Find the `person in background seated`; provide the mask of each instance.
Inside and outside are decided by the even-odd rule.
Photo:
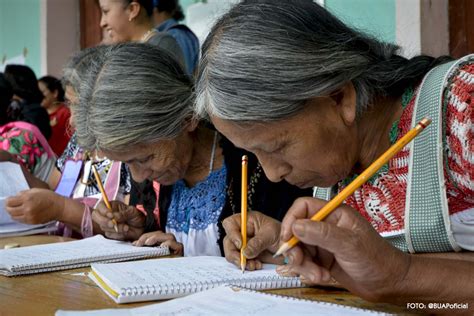
[[[50,124],[52,131],[51,136],[48,141],[54,152],[59,156],[62,154],[70,138],[69,131],[69,126],[70,110],[64,103],[64,91],[60,80],[51,76],[44,76],[38,80],[38,86],[44,97],[41,106],[47,110],[50,120]]]
[[[152,0],[99,0],[99,4],[102,12],[100,23],[100,27],[104,29],[107,35],[108,41],[104,44],[114,44],[128,42],[136,42],[147,43],[162,48],[178,61],[181,65],[185,65],[183,54],[180,47],[176,41],[171,35],[155,30],[152,19],[153,7]]]
[[[24,65],[7,65],[4,74],[5,78],[9,83],[13,90],[12,102],[10,105],[9,112],[15,112],[11,115],[17,119],[17,120],[27,122],[38,127],[38,128],[46,139],[49,139],[51,135],[51,128],[49,122],[49,117],[47,111],[40,105],[44,97],[38,88],[37,79],[32,69]]]
[[[184,55],[185,65],[185,70],[189,75],[193,75],[199,61],[199,41],[196,35],[184,24],[179,24],[185,17],[178,0],[153,0],[153,17],[156,28],[159,32],[165,32],[174,37],[181,48]]]
[[[50,174],[54,168],[56,157],[45,138],[36,126],[26,122],[20,121],[14,115],[21,115],[21,113],[16,111],[8,113],[8,111],[13,93],[12,88],[2,72],[0,74],[0,151],[4,151],[1,156],[0,161],[10,161],[19,163],[25,169],[26,173],[33,175],[43,181],[37,181],[27,177],[28,182],[30,185],[39,185],[43,187],[48,187],[42,184],[42,182],[49,178]]]
[[[48,180],[47,189],[37,188],[40,186],[31,186],[35,188],[23,192],[6,200],[6,209],[14,219],[29,224],[39,224],[55,220],[59,222],[57,233],[65,236],[88,237],[102,232],[99,226],[93,224],[91,217],[91,210],[101,198],[96,180],[91,170],[92,163],[96,166],[109,198],[127,202],[131,188],[129,172],[125,165],[118,162],[114,162],[106,158],[98,158],[94,151],[87,151],[78,146],[74,134],[70,140],[67,147],[62,156],[58,160]],[[86,49],[74,55],[63,69],[63,83],[65,87],[66,101],[73,105],[78,102],[77,97],[81,83],[96,55],[103,47],[98,47]],[[61,185],[70,182],[71,186]],[[70,121],[73,125],[74,118]],[[56,192],[51,190],[56,188]]]
[[[109,238],[135,240],[137,245],[167,244],[177,253],[182,253],[186,256],[209,255],[221,256],[221,243],[224,236],[220,222],[225,217],[240,212],[241,168],[242,155],[248,153],[233,146],[212,127],[193,118],[194,86],[191,77],[186,74],[180,65],[161,49],[149,45],[129,43],[106,48],[96,59],[81,87],[79,106],[71,106],[79,144],[85,148],[94,148],[110,159],[126,162],[135,181],[140,182],[147,180],[155,182],[153,187],[142,200],[147,216],[135,208],[116,201],[111,202],[119,233],[115,232],[107,209],[101,202],[92,216]],[[296,197],[310,194],[311,190],[301,190],[285,182],[269,183],[254,155],[249,155],[249,193],[249,207],[281,219]]]

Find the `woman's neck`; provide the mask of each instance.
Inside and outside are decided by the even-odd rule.
[[[61,107],[61,103],[57,102],[56,102],[51,105],[51,106],[46,109],[49,115],[50,114],[51,114],[55,112]]]
[[[223,163],[223,158],[222,151],[218,143],[218,137],[215,139],[216,132],[207,128],[198,127],[193,137],[193,146],[191,160],[187,169],[184,179],[188,186],[193,186],[197,183],[205,179],[209,174],[211,170],[210,169],[211,161],[213,161],[213,170],[219,169]]]
[[[400,98],[396,99],[387,98],[376,101],[374,106],[366,111],[358,122],[359,136],[359,147],[360,149],[358,162],[353,171],[358,174],[365,170],[370,164],[387,150],[391,146],[390,141],[390,132],[393,125],[401,117],[403,110]]]
[[[153,29],[153,24],[151,20],[136,25],[134,29],[131,37],[131,41],[136,42],[142,42],[145,36],[149,31]]]

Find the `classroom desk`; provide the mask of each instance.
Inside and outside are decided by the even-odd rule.
[[[53,315],[57,309],[78,310],[84,310],[110,308],[128,308],[146,305],[151,303],[116,304],[84,274],[89,268],[78,269],[16,277],[8,277],[0,276],[0,316],[21,315]],[[376,304],[367,302],[343,290],[327,288],[302,288],[298,289],[271,290],[267,292],[301,298],[330,302],[382,311],[407,314],[406,310],[400,307],[388,304]],[[4,245],[10,243],[17,243],[23,246],[67,241],[72,239],[56,236],[37,235],[31,236],[0,238],[0,249],[3,249]]]

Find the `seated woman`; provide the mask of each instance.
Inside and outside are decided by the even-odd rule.
[[[17,162],[26,169],[27,173],[30,173],[41,180],[46,180],[49,176],[54,167],[56,157],[44,136],[36,126],[26,122],[20,121],[22,115],[14,116],[20,112],[8,112],[13,92],[12,88],[1,72],[0,75],[0,150],[4,151],[0,161],[10,161]],[[42,182],[28,179],[30,185]]]
[[[73,135],[69,142],[67,147],[63,154],[57,161],[56,166],[45,181],[49,183],[42,186],[48,189],[38,189],[38,185],[33,185],[34,189],[22,192],[14,197],[10,197],[6,202],[6,209],[14,219],[30,224],[38,224],[55,220],[60,222],[58,232],[69,237],[74,232],[76,237],[88,237],[102,232],[99,226],[93,224],[91,217],[91,210],[101,198],[95,177],[91,171],[92,163],[97,168],[109,197],[121,201],[127,201],[131,188],[129,172],[125,165],[119,162],[114,162],[106,158],[98,158],[94,151],[86,151],[77,145],[75,135]],[[101,47],[97,47],[84,50],[74,55],[64,69],[63,79],[66,93],[66,100],[71,104],[76,104],[81,81]],[[27,179],[31,178],[26,173]],[[56,189],[56,193],[52,189]]]
[[[43,76],[38,81],[38,86],[44,97],[41,106],[48,112],[51,129],[51,136],[48,141],[56,155],[61,155],[66,147],[70,138],[69,129],[70,110],[64,103],[64,91],[61,83],[57,78],[50,76]]]
[[[148,45],[131,43],[107,48],[96,59],[81,87],[79,106],[72,106],[78,143],[85,148],[94,148],[110,159],[126,162],[135,181],[140,182],[147,180],[155,182],[154,190],[159,197],[153,202],[145,198],[147,217],[133,207],[112,201],[114,216],[118,223],[118,234],[114,231],[110,214],[102,203],[93,214],[93,218],[110,238],[134,240],[138,238],[137,245],[166,242],[179,253],[183,248],[185,256],[204,255],[221,255],[220,245],[224,234],[219,224],[223,218],[240,211],[240,174],[242,154],[248,153],[233,146],[210,126],[193,119],[193,83],[179,64],[160,49]],[[249,208],[254,209],[281,219],[296,197],[310,194],[309,190],[301,190],[285,182],[269,183],[255,157],[251,156],[249,168]],[[157,229],[162,232],[149,232]]]
[[[471,55],[453,64],[449,58],[416,57],[408,59],[398,55],[398,46],[378,41],[350,28],[312,1],[298,1],[290,6],[281,1],[249,1],[238,4],[217,22],[203,46],[203,57],[198,80],[196,111],[202,115],[208,115],[216,128],[238,146],[255,153],[270,180],[279,181],[283,179],[302,188],[315,187],[315,196],[329,199],[332,192],[327,187],[339,192],[424,116],[430,116],[434,121],[423,133],[390,160],[388,164],[344,202],[365,217],[379,233],[400,249],[411,252],[444,252],[474,249],[474,153],[473,133],[474,59]],[[279,230],[268,230],[255,233],[261,240],[278,239]],[[227,230],[234,232],[240,230],[240,223],[228,220]],[[227,251],[237,255],[238,247],[230,245]],[[431,89],[419,86],[429,78]],[[237,244],[241,238],[233,234]],[[433,75],[426,74],[435,67]]]

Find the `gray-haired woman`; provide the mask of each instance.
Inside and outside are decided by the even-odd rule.
[[[234,147],[209,126],[200,123],[193,118],[194,86],[190,77],[186,75],[181,66],[164,51],[150,45],[130,43],[108,47],[95,61],[81,87],[79,107],[72,107],[78,141],[85,148],[97,150],[110,159],[125,162],[129,167],[134,180],[138,182],[149,181],[147,189],[138,200],[131,203],[142,205],[141,209],[147,217],[134,207],[112,202],[116,217],[119,233],[115,232],[105,207],[100,205],[92,217],[111,238],[137,240],[136,245],[151,245],[164,242],[179,253],[184,248],[184,255],[221,255],[220,242],[224,236],[219,229],[220,220],[240,210],[240,160],[245,152]],[[271,183],[265,178],[255,158],[249,156],[249,204],[251,209],[256,209],[281,219],[295,198],[311,193],[289,185],[285,182]],[[260,264],[260,260],[249,260],[248,268],[253,269]],[[274,219],[268,219],[267,225],[279,225]]]
[[[101,197],[94,175],[90,170],[93,162],[103,180],[110,198],[123,201],[128,199],[131,190],[130,175],[126,166],[118,162],[114,162],[108,159],[101,159],[93,152],[87,151],[78,146],[75,134],[73,134],[65,150],[56,162],[56,167],[52,170],[46,183],[36,183],[32,185],[32,189],[21,192],[17,195],[6,200],[6,209],[15,220],[29,224],[41,224],[56,220],[61,223],[57,232],[66,236],[83,237],[88,237],[98,233],[102,233],[98,225],[94,225],[91,218],[91,210]],[[65,98],[70,105],[78,107],[77,103],[81,82],[87,73],[89,68],[96,56],[103,47],[100,46],[86,49],[73,55],[64,67],[62,80],[65,90]],[[31,174],[26,176],[31,178]]]
[[[254,153],[258,158],[268,178],[274,181],[285,180],[300,187],[315,187],[315,196],[329,198],[332,191],[321,187],[332,187],[335,191],[340,190],[417,122],[420,116],[429,115],[435,121],[422,135],[393,158],[385,168],[344,202],[360,213],[380,233],[401,249],[412,252],[441,252],[464,249],[474,250],[474,149],[472,136],[474,111],[471,102],[474,91],[474,65],[472,56],[453,63],[449,58],[436,59],[422,55],[409,60],[397,55],[398,46],[378,41],[351,29],[312,1],[263,1],[245,1],[235,6],[216,23],[204,44],[198,80],[196,111],[201,115],[208,115],[217,129],[237,146]],[[292,253],[294,272],[303,274],[310,282],[327,279],[330,273],[346,286],[366,297],[372,298],[358,282],[364,278],[379,286],[380,275],[369,275],[375,268],[402,274],[409,256],[381,242],[364,245],[361,241],[370,241],[373,236],[363,224],[356,225],[356,219],[339,214],[333,221],[344,229],[338,234],[329,234],[342,244],[345,230],[347,248],[332,247],[308,252],[305,262],[301,251]],[[297,202],[288,216],[283,232],[284,241],[300,226],[299,236],[312,245],[321,245],[310,237],[332,232],[331,228],[305,221],[299,221],[299,226],[290,226],[296,218],[306,218],[322,205],[316,199]],[[236,245],[230,244],[225,252],[235,252],[239,242],[239,223],[235,221],[225,226]],[[262,240],[273,239],[281,232],[262,229],[256,235]],[[348,250],[363,255],[351,257]],[[426,73],[440,64],[430,75]],[[322,271],[316,263],[326,267]],[[327,249],[336,255],[329,256]],[[290,267],[280,268],[289,271]]]

